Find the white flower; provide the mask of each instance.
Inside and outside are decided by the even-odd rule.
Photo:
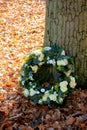
[[[29,90],[28,89],[24,89],[23,93],[25,97],[28,97],[29,95]]]
[[[22,81],[21,84],[24,85],[25,81]]]
[[[44,58],[44,54],[41,53],[38,59],[40,61],[42,61]]]
[[[47,101],[48,96],[44,95],[42,98],[42,101]]]
[[[30,96],[32,96],[36,94],[36,91],[35,90],[31,88],[30,90],[30,94],[29,92]]]
[[[71,88],[75,88],[76,84],[75,79],[74,77],[70,76],[71,81],[70,82],[70,86]]]
[[[68,64],[68,60],[66,59],[62,59],[64,60],[58,60],[57,63],[58,66],[66,66]]]
[[[48,46],[43,48],[45,49],[43,50],[47,51],[51,50],[51,47]]]
[[[61,81],[59,85],[62,92],[65,92],[69,89],[67,88],[68,82],[66,81],[62,81],[62,83]]]
[[[57,98],[55,94],[52,94],[49,96],[50,100],[55,101],[57,100]]]
[[[61,86],[60,88],[62,92],[66,92],[68,90],[67,86]]]
[[[53,60],[48,60],[47,63],[50,64],[55,65],[56,64],[55,59],[51,59]]]
[[[47,100],[49,96],[49,92],[47,91],[46,91],[42,98],[42,101],[47,101]]]
[[[37,72],[38,68],[38,66],[36,64],[35,66],[31,66],[31,67],[35,74]]]
[[[36,94],[40,94],[40,92],[38,91],[36,91]]]
[[[71,72],[71,70],[70,70],[66,72],[65,73],[65,74],[67,77],[70,76]]]
[[[43,88],[42,87],[41,92],[45,92],[45,89]]]
[[[65,55],[65,51],[63,50],[61,53],[61,55]]]

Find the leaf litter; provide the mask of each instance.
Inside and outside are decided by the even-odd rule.
[[[4,0],[0,0],[0,60],[0,113],[0,130],[78,130],[87,130],[87,91],[79,89],[77,89],[70,95],[69,95],[65,101],[64,105],[59,106],[55,107],[45,106],[38,106],[34,104],[27,99],[22,95],[22,92],[23,88],[19,85],[18,81],[18,77],[22,63],[32,49],[37,48],[41,48],[43,45],[44,34],[45,24],[45,9],[46,1],[44,0],[7,0],[9,1]]]

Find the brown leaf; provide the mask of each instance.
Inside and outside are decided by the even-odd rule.
[[[74,117],[70,117],[66,120],[66,124],[69,125],[73,125],[75,123],[76,119]]]

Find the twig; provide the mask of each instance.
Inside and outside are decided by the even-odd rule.
[[[9,120],[12,120],[18,118],[24,114],[21,113],[19,114],[18,114],[15,116],[10,117]]]

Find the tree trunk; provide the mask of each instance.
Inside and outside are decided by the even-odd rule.
[[[45,40],[45,44],[43,45],[50,45],[50,43],[55,43],[59,45],[57,46],[63,47],[66,51],[66,53],[73,57],[74,57],[76,70],[76,74],[78,75],[78,84],[87,86],[87,0],[47,0],[46,11],[46,19]]]

